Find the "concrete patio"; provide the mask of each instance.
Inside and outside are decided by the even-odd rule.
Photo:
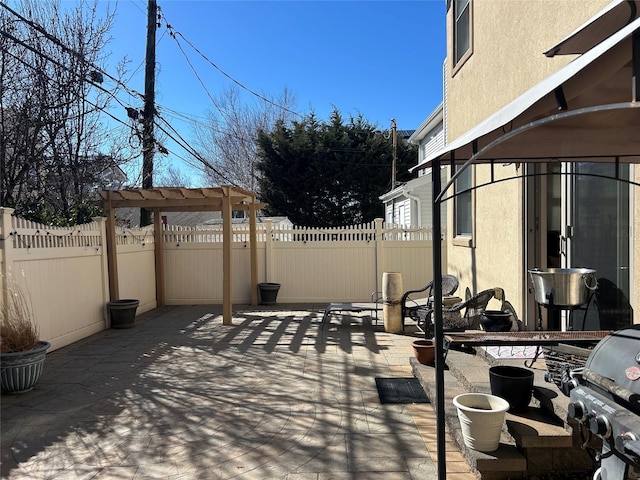
[[[1,415],[2,478],[11,479],[285,479],[289,480],[368,479],[436,479],[435,415],[431,404],[380,404],[375,377],[411,377],[411,341],[420,334],[409,327],[405,335],[390,334],[364,314],[334,315],[325,329],[320,329],[324,304],[320,305],[235,306],[232,326],[222,326],[221,306],[186,306],[161,308],[138,316],[133,330],[107,330],[48,354],[43,376],[33,391],[19,395],[3,395]],[[467,480],[475,477],[453,443],[447,442],[447,477]]]

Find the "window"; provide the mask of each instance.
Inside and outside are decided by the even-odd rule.
[[[473,216],[472,179],[472,166],[462,172],[455,183],[455,189],[456,195],[454,201],[454,245],[471,246],[471,241],[473,229]]]
[[[463,62],[471,54],[471,34],[472,30],[471,7],[471,0],[454,0],[453,5],[453,65],[454,67]]]

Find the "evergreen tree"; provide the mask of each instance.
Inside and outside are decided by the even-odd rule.
[[[334,110],[328,122],[321,122],[313,114],[289,125],[280,120],[270,132],[261,131],[258,136],[259,156],[257,167],[260,173],[259,183],[262,201],[268,204],[265,214],[287,216],[295,225],[328,227],[368,222],[384,215],[383,206],[378,197],[391,189],[391,173],[393,157],[393,143],[391,137],[378,130],[360,115],[345,122],[338,110]],[[407,181],[410,177],[407,170],[416,163],[416,149],[399,140],[396,149],[397,181]]]

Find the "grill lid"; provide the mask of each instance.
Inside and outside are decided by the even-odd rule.
[[[640,405],[640,325],[633,326],[614,332],[604,338],[596,345],[586,361],[584,373],[584,379],[612,393],[622,397],[636,406]]]

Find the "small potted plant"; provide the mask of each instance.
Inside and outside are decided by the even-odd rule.
[[[50,348],[50,343],[40,340],[38,327],[35,322],[29,302],[23,291],[13,282],[7,282],[6,287],[0,300],[0,351],[1,387],[2,393],[22,393],[32,390],[42,374],[47,349]]]

